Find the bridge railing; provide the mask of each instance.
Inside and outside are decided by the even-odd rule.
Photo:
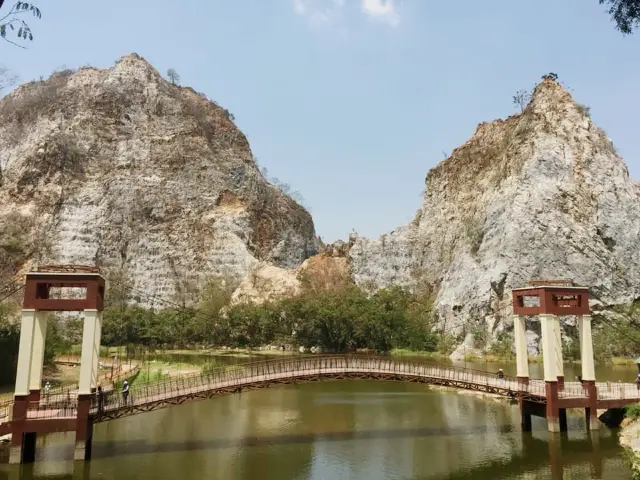
[[[570,383],[572,384],[565,384],[558,392],[558,398],[564,399],[565,398],[589,398],[589,391],[580,384]]]
[[[54,395],[50,394],[40,399],[40,401],[29,401],[27,408],[27,419],[71,418],[75,416],[77,411],[77,396],[63,393]]]
[[[607,382],[596,382],[597,395],[599,400],[629,400],[638,399],[640,402],[640,389],[636,384]]]
[[[103,403],[94,407],[94,413],[99,407],[108,410],[118,409],[122,407],[158,401],[187,394],[195,394],[206,390],[240,387],[257,382],[272,381],[320,374],[361,373],[369,373],[424,377],[449,381],[453,387],[457,381],[466,384],[483,385],[514,392],[524,389],[534,395],[544,396],[544,385],[536,383],[525,387],[519,385],[517,379],[510,377],[499,379],[496,375],[487,372],[425,363],[398,360],[378,357],[334,356],[288,358],[229,366],[210,371],[131,386],[126,399],[120,392],[114,392],[103,397]]]
[[[10,421],[13,410],[13,401],[8,401],[0,404],[0,424],[3,423]]]

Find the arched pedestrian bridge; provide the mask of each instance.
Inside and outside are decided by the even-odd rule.
[[[218,368],[211,371],[177,377],[146,384],[134,385],[130,388],[129,398],[125,401],[119,392],[107,392],[102,403],[94,400],[90,413],[93,423],[101,422],[192,401],[259,388],[303,382],[313,382],[325,380],[356,380],[367,379],[421,383],[495,394],[539,405],[544,409],[547,399],[544,380],[531,380],[526,385],[512,377],[498,378],[495,373],[387,357],[345,356],[332,356],[289,357]],[[77,402],[72,394],[67,393],[63,395],[53,395],[29,404],[26,420],[36,428],[38,422],[51,422],[51,428],[37,428],[33,431],[61,431],[75,428],[74,420],[77,416]],[[597,400],[600,408],[610,408],[640,401],[640,390],[632,383],[601,383],[597,384]],[[566,382],[563,389],[558,393],[558,399],[566,404],[588,402],[590,392],[579,382]],[[0,405],[0,435],[11,432],[10,422],[11,403]]]

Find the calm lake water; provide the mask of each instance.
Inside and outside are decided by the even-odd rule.
[[[476,480],[519,479],[585,479],[628,480],[631,474],[617,439],[617,433],[605,427],[591,434],[586,431],[581,414],[570,415],[568,435],[547,435],[545,420],[534,418],[533,433],[521,433],[517,405],[469,395],[437,391],[423,385],[373,381],[329,381],[321,383],[294,385],[248,392],[169,408],[97,425],[95,429],[93,461],[73,463],[73,434],[53,435],[39,439],[36,464],[24,467],[0,465],[0,479],[58,478],[97,479],[278,479],[320,480],[347,479],[471,479]],[[629,380],[634,378],[635,367],[611,368],[598,372],[599,380]],[[579,366],[575,373],[567,366],[566,377],[579,374]],[[542,367],[532,364],[532,376]],[[486,364],[466,365],[485,370]],[[489,371],[499,366],[488,364]]]

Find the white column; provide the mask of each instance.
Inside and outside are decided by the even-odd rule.
[[[516,354],[517,377],[529,377],[528,352],[527,347],[525,323],[525,316],[513,315],[514,327],[514,338]]]
[[[563,353],[561,333],[561,328],[560,324],[559,317],[553,316],[554,319],[553,324],[554,328],[555,348],[555,361],[556,373],[557,377],[564,377],[563,360]]]
[[[36,310],[31,310],[23,309],[21,317],[21,326],[19,344],[18,362],[16,376],[15,395],[28,395],[29,393],[33,338],[36,319]]]
[[[97,310],[84,310],[84,316],[83,333],[81,359],[79,386],[79,394],[90,394],[93,384],[94,360],[96,349],[96,330],[99,324],[99,315]]]
[[[92,366],[92,387],[97,387],[98,380],[99,374],[99,364],[100,352],[101,336],[102,312],[97,312],[95,333],[94,342],[94,354]]]
[[[45,349],[45,344],[47,328],[47,312],[37,311],[36,315],[34,327],[32,349],[32,354],[30,372],[29,390],[41,390],[43,365]]]
[[[582,380],[595,381],[595,372],[591,323],[591,315],[577,316],[580,344],[582,373]]]
[[[550,381],[557,382],[555,346],[555,334],[554,323],[555,319],[553,315],[545,314],[540,314],[539,317],[541,325],[541,342],[543,353],[544,379],[546,381]]]

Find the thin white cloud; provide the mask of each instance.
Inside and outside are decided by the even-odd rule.
[[[313,25],[320,26],[331,22],[341,15],[345,2],[345,0],[294,0],[293,2],[294,10],[297,14],[308,18]]]
[[[368,16],[377,20],[386,22],[393,26],[399,25],[400,17],[397,8],[397,0],[362,0],[361,5],[362,11]]]

